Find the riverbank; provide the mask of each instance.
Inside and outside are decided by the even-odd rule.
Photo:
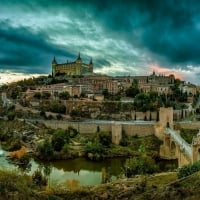
[[[196,173],[186,178],[182,179],[178,179],[176,172],[161,173],[152,175],[144,176],[137,176],[133,178],[125,179],[119,179],[112,182],[91,187],[81,187],[74,181],[69,181],[63,184],[54,185],[45,187],[36,187],[31,181],[30,177],[24,175],[20,175],[13,172],[4,171],[0,171],[0,189],[1,187],[0,196],[3,199],[29,199],[36,200],[41,199],[45,200],[49,199],[60,200],[64,199],[83,200],[93,199],[97,200],[110,199],[117,199],[124,200],[131,199],[144,200],[148,199],[151,200],[166,199],[171,200],[194,199],[198,199],[200,191],[199,187],[200,181],[200,172]],[[15,184],[13,186],[13,180],[15,180]]]

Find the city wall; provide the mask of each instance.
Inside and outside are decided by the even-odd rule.
[[[112,132],[113,128],[112,126],[116,124],[114,123],[102,123],[78,122],[66,122],[60,121],[62,122],[56,121],[51,121],[45,120],[43,123],[48,127],[55,129],[59,128],[63,129],[67,129],[68,127],[72,127],[76,129],[82,134],[93,134],[97,132],[97,130],[101,131]],[[128,136],[132,136],[136,135],[140,137],[142,137],[155,134],[154,133],[154,125],[152,124],[122,124],[121,129],[121,131],[128,135]]]
[[[187,122],[182,122],[178,123],[178,122],[174,125],[177,126],[178,128],[189,129],[200,129],[200,122],[199,121],[193,122],[189,122],[191,121]]]

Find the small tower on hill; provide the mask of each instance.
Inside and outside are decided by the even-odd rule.
[[[56,72],[56,68],[57,62],[55,58],[55,55],[54,58],[52,62],[52,77],[54,77]]]

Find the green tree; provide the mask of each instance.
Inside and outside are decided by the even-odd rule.
[[[55,101],[51,103],[48,110],[52,112],[63,114],[67,113],[66,112],[66,109],[65,105],[62,104],[56,101]]]
[[[15,116],[15,113],[11,111],[9,113],[8,111],[7,117],[9,121],[10,121],[14,120]]]
[[[32,96],[37,99],[41,99],[41,95],[42,96],[40,92],[37,92]]]
[[[200,161],[198,161],[192,164],[182,166],[184,167],[179,168],[178,173],[178,178],[183,178],[188,176],[200,170]]]
[[[66,143],[70,142],[69,141],[69,136],[68,132],[67,132],[63,130],[60,129],[55,132],[54,133],[52,137],[52,145],[54,150],[57,151],[61,151],[61,150],[65,144]]]
[[[59,94],[59,98],[63,100],[67,100],[71,97],[70,96],[69,92],[65,91],[60,93]]]
[[[42,92],[41,98],[42,97],[44,99],[49,99],[51,95],[51,93],[47,92]]]
[[[46,160],[51,160],[53,158],[53,154],[54,154],[52,145],[49,139],[46,139],[44,142],[38,145],[37,150],[38,153],[40,158]]]
[[[128,178],[138,174],[151,174],[158,171],[158,167],[156,165],[154,160],[150,157],[146,155],[143,155],[139,157],[134,157],[127,160],[125,164],[125,169],[124,167],[125,174]]]
[[[111,136],[112,135],[107,132],[102,132],[104,131],[100,132],[98,136],[99,140],[99,141],[103,146],[108,147],[110,146],[112,142]]]

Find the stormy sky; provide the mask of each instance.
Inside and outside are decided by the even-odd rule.
[[[111,75],[150,75],[154,69],[157,74],[163,74],[167,75],[173,73],[176,77],[200,85],[200,0],[88,0],[8,0],[0,0],[0,72],[3,73],[46,74],[51,74],[51,61],[55,55],[57,62],[75,61],[79,51],[84,62],[88,63],[91,57],[93,58],[95,72],[104,73]]]

